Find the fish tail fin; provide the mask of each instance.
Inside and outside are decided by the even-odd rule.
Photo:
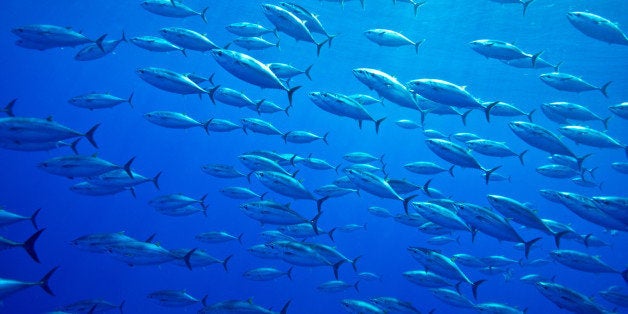
[[[280,314],[287,314],[287,310],[292,301],[293,300],[288,300],[290,301],[287,301],[285,305],[282,308],[280,312]]]
[[[333,39],[339,35],[340,34],[336,34],[332,35],[327,35],[329,41],[328,42],[328,47],[331,48],[332,43]]]
[[[252,171],[248,173],[246,177],[249,184],[251,183],[251,175],[254,174],[254,171]]]
[[[590,232],[589,234],[588,234],[583,237],[583,241],[585,245],[586,248],[589,248],[589,240],[592,235]]]
[[[207,307],[207,301],[208,295],[206,295],[202,298],[201,302],[203,306],[203,307]]]
[[[43,228],[36,232],[27,239],[22,245],[28,254],[35,262],[40,263],[40,261],[38,257],[34,247],[35,243],[41,234],[45,229],[46,228]]]
[[[121,36],[122,37],[118,40],[121,41],[128,42],[128,41],[126,37],[125,32],[123,29]]]
[[[613,117],[611,116],[610,116],[606,118],[601,120],[604,126],[605,130],[609,129],[608,128],[608,124],[609,120]]]
[[[523,16],[525,16],[527,9],[530,4],[536,0],[528,0],[530,1],[526,1],[522,3],[523,5]]]
[[[466,111],[460,115],[462,120],[463,126],[466,126],[467,121],[467,117],[472,111],[472,109]]]
[[[317,204],[317,209],[320,214],[323,203],[329,199],[329,196],[326,196],[322,198],[317,200],[316,202]]]
[[[359,284],[360,282],[358,279],[358,282],[357,280],[353,286],[355,290],[359,293],[360,292],[359,288]]]
[[[214,96],[216,91],[222,86],[220,85],[216,85],[208,91],[208,94],[213,104],[216,104]]]
[[[473,243],[474,243],[476,235],[477,235],[478,229],[474,227],[471,227],[472,244]]]
[[[160,190],[160,187],[158,181],[162,173],[162,171],[161,171],[157,173],[151,180],[157,189],[158,190]]]
[[[55,296],[49,285],[49,281],[51,277],[56,271],[59,267],[60,266],[56,266],[47,273],[40,279],[39,284],[43,290],[47,293],[52,296]]]
[[[628,282],[628,269],[625,270],[621,273],[622,277],[624,280],[624,281]]]
[[[103,42],[107,34],[105,34],[101,36],[96,40],[94,41],[95,43],[102,52],[105,52],[103,45]]]
[[[608,87],[612,82],[613,81],[609,81],[600,88],[600,92],[607,98],[608,98],[607,89]]]
[[[559,62],[553,67],[555,72],[559,72],[560,68],[560,67],[563,63],[563,61],[562,61],[560,62]]]
[[[345,260],[342,260],[338,262],[337,263],[332,265],[334,274],[336,280],[338,280],[339,276],[338,275],[338,270],[340,266],[344,263],[345,263]]]
[[[134,156],[128,160],[124,165],[123,168],[130,178],[132,179],[134,178],[133,174],[131,170],[131,165],[135,159],[137,157],[135,156]]]
[[[134,187],[130,187],[129,190],[133,197],[136,198],[135,188]]]
[[[197,249],[198,248],[195,248],[191,250],[184,255],[183,259],[185,263],[189,270],[192,270],[192,266],[190,260],[192,256]]]
[[[118,308],[120,313],[123,314],[123,308],[126,302],[126,300],[123,300],[117,308]]]
[[[216,86],[215,85],[213,80],[215,76],[215,73],[213,73],[207,78],[207,82],[208,80],[212,86]]]
[[[202,126],[206,133],[207,134],[209,135],[209,126],[214,118],[211,118],[206,121],[206,122],[202,124]]]
[[[423,2],[414,2],[413,5],[414,16],[416,16],[418,12],[418,9],[427,2],[425,1],[421,1]]]
[[[289,103],[289,105],[292,105],[292,101],[294,92],[302,87],[300,86],[296,86],[287,90],[287,92]]]
[[[626,156],[628,157],[628,146],[625,146],[624,148]]]
[[[414,42],[415,52],[418,56],[418,54],[419,48],[421,44],[425,41],[425,39],[421,39],[423,40],[417,41],[415,44]]]
[[[375,121],[375,126],[376,134],[380,133],[379,132],[380,126],[383,121],[386,120],[386,117],[380,119]]]
[[[490,110],[500,102],[498,101],[494,102],[492,102],[492,103],[485,107],[485,114],[487,122],[490,122]]]
[[[418,195],[415,194],[403,199],[403,205],[405,213],[408,214],[408,205],[411,200],[418,196]]]
[[[313,64],[309,66],[304,70],[304,73],[309,80],[311,81],[312,79],[310,73],[311,70],[313,66]]]
[[[98,306],[98,304],[94,304],[87,313],[87,314],[91,314],[95,313],[95,311]]]
[[[532,67],[534,68],[536,67],[536,63],[538,59],[544,52],[543,50],[535,54],[531,57]],[[532,2],[531,0],[530,2]]]
[[[475,300],[477,300],[477,290],[480,285],[485,282],[487,281],[483,279],[477,281],[472,283],[472,293],[474,297]]]
[[[591,156],[593,154],[589,153],[591,154],[582,155],[584,156],[578,157],[576,158],[577,162],[578,168],[582,168],[582,163],[583,165],[584,160]]]
[[[353,268],[356,273],[357,271],[357,265],[358,259],[359,261],[362,257],[361,255],[356,257],[351,261],[352,268]]]
[[[238,242],[242,245],[243,244],[242,242],[242,238],[244,234],[245,233],[240,233],[237,237]]]
[[[186,57],[187,57],[187,54],[186,49],[182,48],[180,50],[182,54]]]
[[[431,179],[427,180],[423,186],[422,188],[424,193],[430,197],[431,197],[431,194],[429,190],[429,186],[433,179],[432,177]]]
[[[561,232],[555,233],[553,234],[555,242],[556,248],[560,248],[560,241],[562,237],[570,232],[571,231],[566,230]],[[585,242],[586,244],[586,241]]]
[[[284,110],[284,111],[287,116],[291,115],[289,113],[289,110],[294,106],[292,105],[288,105]]]
[[[523,160],[524,155],[529,151],[527,150],[525,150],[521,152],[518,156],[518,157],[520,161],[521,165],[524,165],[524,158]]]
[[[455,167],[455,165],[452,165],[448,170],[449,174],[453,177],[454,177],[454,173],[453,171]]]
[[[94,134],[97,129],[100,125],[100,123],[99,123],[95,125],[85,133],[84,137],[91,143],[91,145],[95,147],[96,148],[98,148],[98,146],[95,140],[94,139]]]
[[[534,109],[532,110],[526,115],[529,121],[532,122],[533,122],[532,116],[534,112],[535,114],[536,110],[537,109]]]
[[[281,136],[284,141],[285,144],[287,144],[287,137],[290,132],[288,132],[281,135]]]
[[[338,229],[336,227],[332,228],[328,233],[328,237],[329,236],[332,242],[335,242],[335,240],[333,236],[334,232]]]
[[[537,238],[536,238],[526,242],[524,242],[524,254],[527,260],[529,253],[529,252],[533,244],[534,244],[540,240],[542,239],[539,237]]]
[[[38,229],[39,231],[39,227],[37,226],[36,219],[38,215],[41,210],[41,208],[39,208],[30,216],[30,220],[33,225],[37,231]]]
[[[329,134],[329,132],[326,132],[323,137],[322,139],[325,144],[328,145],[329,145],[328,140],[327,142],[327,138]]]
[[[292,280],[293,280],[292,276],[292,272],[294,267],[293,266],[289,268],[286,274],[289,279]]]
[[[200,15],[200,16],[205,23],[207,23],[206,14],[209,7],[205,7],[202,11]]]
[[[460,288],[461,283],[462,285],[462,281],[459,281],[459,282],[454,285],[456,286],[454,286],[456,291],[457,291],[459,295],[461,295]]]
[[[260,195],[260,200],[264,200],[264,198],[268,193],[269,192],[265,192]]]
[[[316,235],[320,234],[319,233],[318,225],[318,221],[323,212],[321,211],[319,211],[315,217],[311,220],[310,219],[310,223],[313,229],[314,230]]]
[[[317,56],[321,55],[320,54],[321,49],[323,46],[325,44],[331,40],[328,38],[319,43],[316,43],[317,49]]]
[[[488,185],[490,179],[490,175],[497,170],[501,168],[501,166],[498,166],[488,170],[484,170],[485,174],[486,174],[485,177],[486,184]]]
[[[228,262],[230,261],[233,256],[233,254],[228,256],[221,262],[221,263],[226,273],[227,271],[228,273]]]
[[[15,116],[13,110],[14,104],[16,103],[17,99],[16,97],[15,99],[11,100],[3,109],[3,110],[8,116],[13,117]]]

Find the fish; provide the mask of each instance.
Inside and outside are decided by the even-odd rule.
[[[552,178],[559,178],[563,179],[568,178],[572,178],[576,176],[581,174],[581,173],[568,166],[553,164],[546,165],[540,166],[536,168],[536,172],[544,176]]]
[[[333,293],[340,292],[353,288],[358,292],[359,292],[359,280],[357,281],[353,284],[347,283],[343,281],[337,280],[331,280],[333,281],[328,281],[318,285],[316,289],[322,292],[329,293]]]
[[[385,208],[380,207],[376,206],[372,206],[368,208],[368,212],[375,216],[383,218],[387,218],[392,217],[394,216]]]
[[[369,68],[355,68],[351,71],[359,81],[370,89],[376,91],[380,97],[385,99],[402,107],[419,111],[424,116],[423,110],[419,107],[417,99],[408,88],[394,77],[380,70]],[[421,119],[423,122],[424,118]]]
[[[278,270],[274,268],[266,267],[261,267],[259,268],[251,269],[244,272],[243,275],[244,278],[255,281],[267,281],[274,280],[283,276],[287,276],[292,281],[292,273],[293,267],[291,267],[285,272]]]
[[[315,193],[323,197],[340,197],[349,194],[354,193],[358,193],[358,189],[347,188],[343,188],[338,186],[334,184],[328,184],[315,189],[314,192]]]
[[[99,123],[90,128],[87,132],[83,133],[74,130],[55,121],[50,117],[46,119],[23,117],[8,117],[6,118],[0,118],[0,140],[11,141],[15,143],[44,143],[55,142],[78,137],[85,137],[94,148],[99,148],[94,139],[94,134],[100,125]]]
[[[33,286],[38,286],[42,288],[46,293],[52,296],[55,296],[49,285],[49,281],[52,275],[56,272],[59,267],[57,266],[52,269],[42,277],[39,281],[35,282],[28,282],[12,279],[0,278],[0,300],[3,300],[7,297],[15,293]]]
[[[469,300],[463,295],[456,291],[450,289],[444,288],[429,289],[431,290],[433,296],[434,296],[445,303],[455,307],[464,308],[469,308],[467,309],[473,308],[475,304]]]
[[[410,313],[415,313],[420,314],[421,312],[413,306],[410,302],[402,300],[392,297],[379,297],[375,298],[371,298],[371,302],[372,302],[387,311],[393,312]]]
[[[183,95],[192,94],[198,94],[200,98],[200,95],[210,93],[198,85],[186,76],[186,75],[162,68],[154,67],[149,67],[145,68],[136,69],[136,74],[147,83],[159,89],[169,92]]]
[[[414,42],[405,36],[398,32],[386,29],[370,29],[364,32],[364,34],[369,40],[381,46],[394,47],[398,47],[407,45],[414,46],[416,55],[418,53],[419,47],[425,40],[425,39]]]
[[[221,260],[210,255],[206,251],[198,249],[192,250],[185,248],[181,249],[177,249],[169,251],[177,258],[173,261],[175,265],[184,267],[188,267],[187,257],[189,253],[189,264],[192,268],[196,268],[209,266],[215,264],[221,264],[226,273],[228,270],[228,262],[233,258],[233,254],[228,256]]]
[[[123,300],[119,305],[111,303],[107,301],[98,299],[87,299],[83,300],[80,300],[70,304],[63,306],[57,308],[57,310],[66,312],[75,313],[97,313],[94,311],[98,310],[100,312],[106,312],[112,310],[118,310],[123,314],[123,308],[126,303],[127,302]]]
[[[203,52],[221,48],[204,35],[190,29],[179,27],[167,27],[159,30],[160,35],[169,42],[177,46],[187,50],[191,50]]]
[[[207,134],[208,131],[205,123],[200,122],[182,113],[169,111],[152,111],[143,115],[145,119],[152,123],[163,127],[177,129],[187,129],[195,127],[200,127],[206,130]]]
[[[505,142],[499,142],[490,140],[482,139],[477,140],[473,140],[465,142],[468,148],[472,150],[481,154],[489,156],[500,157],[517,156],[521,164],[524,165],[523,157],[529,150],[525,150],[520,153],[516,153],[509,148]]]
[[[420,286],[431,288],[436,288],[452,286],[448,280],[448,279],[435,273],[425,270],[413,270],[402,273],[403,277],[409,281]]]
[[[577,104],[568,102],[553,102],[551,103],[545,103],[541,106],[545,106],[549,108],[548,109],[553,111],[569,120],[585,121],[598,120],[603,123],[605,129],[608,129],[608,123],[610,116],[606,118],[602,118],[590,110],[586,107],[582,105]]]
[[[496,2],[502,4],[522,4],[523,8],[523,16],[525,16],[525,14],[529,5],[533,2],[536,0],[534,0],[491,0],[489,1]]]
[[[277,77],[267,65],[248,55],[231,50],[223,49],[211,49],[211,55],[221,67],[234,76],[246,82],[263,88],[280,89],[286,91],[288,96],[289,104],[292,104],[292,97],[295,91],[302,87],[298,86],[289,88]]]
[[[616,115],[624,119],[628,119],[628,102],[625,102],[615,105],[609,107],[609,110]]]
[[[197,234],[195,237],[195,239],[201,242],[213,244],[218,243],[223,243],[228,242],[236,240],[242,245],[242,238],[244,234],[240,233],[238,236],[234,236],[224,231],[218,231],[214,232],[208,232]]]
[[[531,123],[532,121],[532,116],[536,111],[536,109],[531,110],[527,113],[518,108],[513,105],[499,101],[496,102],[482,103],[487,105],[484,110],[487,122],[490,122],[490,115],[497,116],[505,116],[509,117],[518,116],[526,116]]]
[[[145,265],[157,265],[167,263],[176,260],[183,260],[189,269],[192,270],[192,265],[190,262],[190,258],[196,249],[189,250],[184,256],[179,256],[164,248],[156,244],[147,242],[137,241],[133,241],[115,242],[108,245],[107,250],[114,258],[122,261],[130,266]]]
[[[122,38],[115,40],[104,40],[99,44],[95,43],[89,44],[82,48],[74,57],[75,60],[80,61],[89,61],[101,58],[113,52],[121,42],[128,42],[123,31],[121,37]]]
[[[37,263],[40,263],[40,261],[34,246],[36,242],[45,228],[40,229],[23,242],[16,242],[6,238],[0,236],[0,250],[4,250],[9,249],[16,247],[22,247],[27,253],[31,258],[31,259]]]
[[[140,184],[148,182],[152,182],[155,187],[159,190],[159,179],[162,173],[161,171],[157,173],[154,177],[150,178],[145,177],[132,171],[130,176],[124,169],[117,169],[102,174],[94,177],[89,177],[86,181],[92,184],[97,185],[109,187],[125,187],[129,188]]]
[[[36,219],[38,215],[41,210],[41,208],[36,209],[30,216],[24,216],[5,210],[3,206],[0,206],[0,227],[4,227],[23,221],[30,221],[36,230],[40,230],[37,224]]]
[[[184,307],[196,304],[201,303],[205,306],[207,295],[201,300],[199,300],[188,294],[186,290],[160,290],[149,293],[146,298],[153,300],[162,306],[169,307]]]
[[[289,131],[282,135],[284,142],[299,143],[299,144],[304,143],[310,143],[317,140],[322,140],[325,144],[330,145],[327,141],[327,137],[329,134],[329,132],[325,133],[322,137],[308,131]]]
[[[239,37],[235,39],[234,38],[233,43],[240,47],[241,47],[249,51],[252,50],[263,50],[269,48],[275,47],[280,50],[280,40],[274,43],[266,40],[260,37]]]
[[[406,83],[406,86],[410,92],[417,94],[434,102],[453,107],[475,109],[485,109],[481,102],[466,90],[466,87],[459,86],[447,81],[436,79],[425,78],[412,80]]]
[[[295,3],[291,3],[281,2],[279,5],[292,13],[297,17],[302,20],[310,32],[314,33],[318,33],[323,35],[327,37],[329,41],[328,42],[330,48],[332,41],[337,35],[331,35],[327,32],[318,18],[317,14],[310,12],[303,7]]]
[[[350,313],[363,314],[385,314],[386,312],[378,307],[368,302],[360,300],[350,299],[344,299],[340,302],[344,310]]]
[[[257,201],[240,204],[240,208],[247,216],[264,224],[264,223],[279,225],[292,225],[302,223],[310,223],[316,232],[319,230],[317,224],[322,212],[317,213],[315,217],[311,219],[304,218],[302,215],[286,206],[272,201]]]
[[[226,26],[225,29],[233,34],[244,37],[259,37],[263,35],[271,33],[278,37],[277,33],[277,29],[270,29],[259,24],[247,22],[236,22]]]
[[[127,102],[133,108],[132,100],[134,95],[133,91],[126,100],[108,93],[93,93],[85,94],[74,97],[67,101],[73,105],[81,108],[85,108],[90,110],[107,108],[111,108],[119,104]]]
[[[509,122],[509,126],[514,134],[528,144],[534,147],[549,153],[552,154],[560,154],[576,158],[576,155],[553,133],[542,126],[530,122],[520,121]]]
[[[620,306],[623,307],[628,307],[628,295],[624,293],[621,293],[621,288],[617,286],[612,286],[602,291],[597,292],[607,301]]]
[[[288,308],[291,303],[290,299],[282,308],[280,312],[273,311],[253,303],[252,299],[248,300],[229,300],[216,303],[205,307],[198,311],[199,314],[210,313],[248,313],[271,314],[286,314]]]
[[[556,261],[570,268],[586,272],[597,273],[617,273],[621,275],[624,281],[628,282],[628,270],[620,271],[616,270],[598,258],[600,257],[588,255],[588,254],[573,250],[555,250],[550,252],[550,256]]]
[[[598,15],[588,12],[579,12],[575,11],[567,13],[567,18],[572,25],[578,30],[587,36],[611,44],[628,45],[628,37],[623,33],[618,24]]]
[[[284,33],[298,41],[304,41],[314,43],[317,48],[317,56],[320,55],[320,51],[323,45],[329,41],[329,38],[319,43],[313,37],[310,31],[306,26],[306,22],[284,8],[285,7],[271,4],[262,4],[263,13],[268,20],[275,26],[277,30]]]
[[[236,170],[233,165],[215,164],[208,164],[201,166],[201,170],[206,173],[212,176],[220,178],[233,178],[246,177],[246,175]]]
[[[598,90],[608,99],[607,88],[613,81],[606,82],[603,86],[599,87],[592,85],[578,77],[562,72],[553,72],[549,73],[541,74],[540,77],[541,81],[550,86],[558,90],[562,91],[566,91],[579,93],[585,91]]]
[[[541,282],[534,283],[538,291],[549,300],[558,306],[559,308],[568,310],[577,313],[606,313],[606,311],[602,309],[588,297],[580,293],[565,286],[556,283],[539,281]]]
[[[82,34],[71,29],[72,28],[45,24],[33,24],[31,25],[22,26],[11,29],[11,32],[21,38],[27,41],[42,44],[48,47],[74,47],[80,45],[92,43],[96,43],[99,48],[103,50],[102,42],[107,35],[105,34],[95,40],[91,40]]]
[[[490,169],[483,168],[476,159],[466,150],[457,144],[443,139],[427,139],[425,142],[428,148],[438,156],[444,160],[463,168],[473,168],[481,170],[485,173],[485,181],[487,185],[491,174],[502,167],[498,166]]]
[[[528,206],[508,197],[498,195],[488,194],[487,198],[491,206],[506,217],[522,225],[542,231],[548,234],[553,234],[553,232]]]
[[[486,280],[480,280],[473,282],[469,279],[451,259],[433,250],[419,247],[409,247],[408,250],[413,258],[414,258],[425,267],[431,271],[443,277],[455,280],[463,281],[470,284],[472,287],[473,296],[477,299],[477,288]]]
[[[262,193],[261,195],[250,190],[250,189],[243,187],[227,187],[220,190],[220,192],[224,195],[230,198],[237,199],[242,199],[246,200],[250,199],[259,198],[261,201],[267,193]]]
[[[119,193],[125,191],[129,190],[135,199],[136,196],[134,187],[105,186],[96,185],[86,181],[82,181],[70,187],[70,190],[76,193],[89,196],[98,196],[111,195]]]
[[[182,18],[199,15],[203,21],[207,24],[206,14],[209,7],[205,7],[202,11],[198,12],[192,9],[179,1],[171,0],[143,0],[140,4],[144,9],[152,13],[163,16],[168,17]]]
[[[593,223],[611,230],[628,230],[628,225],[614,218],[601,210],[593,199],[586,196],[570,192],[554,192],[552,197],[553,197],[560,203],[566,207],[579,217]]]
[[[559,127],[559,132],[576,143],[601,148],[619,148],[624,149],[626,156],[628,156],[628,146],[621,144],[615,139],[603,132],[587,127],[574,125],[570,125],[566,126]]]
[[[205,201],[207,194],[204,195],[200,198],[198,200],[187,196],[182,194],[168,194],[166,195],[158,196],[148,201],[149,206],[159,209],[165,210],[170,209],[175,209],[191,205],[199,204],[203,208],[207,208]]]
[[[298,75],[303,74],[311,81],[312,79],[310,73],[313,65],[308,66],[305,70],[301,70],[292,66],[288,64],[282,63],[270,63],[266,65],[270,68],[270,69],[278,78],[282,79],[289,80]]]
[[[260,182],[265,186],[275,192],[296,199],[304,199],[316,201],[318,210],[320,213],[323,202],[328,199],[326,198],[316,199],[303,185],[303,184],[291,176],[282,173],[271,171],[255,171],[255,175]]]
[[[362,190],[379,197],[399,200],[403,201],[404,210],[407,214],[408,211],[408,203],[417,195],[414,195],[404,198],[400,196],[392,188],[384,179],[367,171],[361,171],[349,168],[344,170],[344,171],[353,183],[354,183]]]
[[[130,168],[135,158],[135,157],[130,158],[123,166],[117,165],[95,156],[75,155],[70,155],[52,158],[39,163],[38,168],[51,174],[72,178],[79,177],[93,177],[101,175],[111,171],[120,169],[124,170],[129,177],[133,179],[133,174]]]
[[[207,131],[216,132],[229,132],[237,129],[241,129],[241,126],[238,125],[228,120],[216,118],[211,118],[205,122],[205,127]]]
[[[415,211],[416,211],[427,220],[446,228],[457,230],[462,230],[471,231],[470,227],[461,219],[457,216],[455,212],[449,209],[436,204],[425,202],[412,202],[410,204]]]
[[[506,314],[524,314],[528,311],[525,308],[523,311],[505,304],[497,303],[481,303],[477,304],[473,307],[476,311],[483,313]]]
[[[411,120],[407,119],[400,119],[402,120],[398,120],[394,123],[396,124],[402,128],[407,129],[415,129],[423,127],[419,124]]]
[[[455,203],[459,217],[466,221],[470,225],[474,228],[486,234],[499,240],[524,244],[524,254],[527,259],[530,249],[534,243],[538,242],[541,238],[535,238],[526,242],[510,224],[510,222],[505,218],[484,207],[469,203]],[[485,266],[484,262],[480,260],[477,261],[465,255],[462,263],[472,264],[478,267]],[[556,236],[557,241],[556,243],[559,247],[559,241],[564,233],[558,232],[557,234],[562,236]],[[456,256],[457,259],[463,257]]]
[[[417,161],[417,162],[406,163],[403,167],[407,170],[414,173],[426,175],[432,175],[444,172],[448,172],[452,177],[454,176],[453,171],[455,165],[452,165],[448,170],[432,162]]]
[[[179,51],[185,56],[187,56],[186,49],[174,44],[163,38],[152,36],[139,36],[129,39],[132,43],[141,48],[147,50],[155,52],[160,52]]]
[[[619,196],[595,196],[591,198],[598,208],[603,211],[603,212],[627,225],[628,225],[628,198]]]
[[[529,56],[529,55],[513,44],[498,40],[488,39],[482,39],[478,40],[475,40],[469,43],[472,49],[486,57],[495,59],[508,61],[511,60],[525,58]],[[543,52],[543,50],[531,57],[532,66],[534,67],[536,61]]]
[[[348,117],[357,120],[361,129],[363,120],[372,121],[375,123],[375,130],[378,134],[381,123],[386,119],[386,117],[376,120],[367,112],[365,108],[356,101],[345,95],[336,93],[318,92],[312,92],[308,94],[308,98],[319,108],[330,113],[343,117]]]

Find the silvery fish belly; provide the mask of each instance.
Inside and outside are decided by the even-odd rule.
[[[479,101],[462,87],[446,81],[438,79],[416,79],[406,83],[407,88],[412,92],[435,102],[450,106],[465,108],[480,109],[484,108]]]
[[[136,70],[136,72],[141,79],[150,84],[162,90],[183,95],[190,94],[201,94],[208,92],[199,86],[183,74],[177,73],[173,71],[161,68],[151,67]]]

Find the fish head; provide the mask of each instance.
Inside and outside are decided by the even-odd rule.
[[[512,121],[508,123],[508,124],[512,131],[516,133],[519,132],[525,132],[527,128],[528,129],[529,129],[528,125],[530,125],[528,123],[521,121]]]
[[[556,259],[558,259],[563,256],[562,252],[559,250],[552,250],[554,251],[550,251],[549,255],[553,258]]]
[[[542,197],[550,201],[555,202],[560,202],[560,199],[559,192],[554,190],[544,189],[540,189],[539,192]]]
[[[49,163],[47,162],[41,162],[38,164],[38,168],[47,168],[49,165]]]
[[[567,19],[571,22],[575,22],[586,19],[585,18],[583,12],[568,12],[566,15]]]
[[[18,35],[18,36],[23,33],[26,32],[26,28],[24,27],[18,27],[11,29],[11,32],[14,34]]]

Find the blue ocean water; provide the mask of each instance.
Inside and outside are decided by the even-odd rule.
[[[608,18],[628,32],[628,1],[536,0],[522,17],[521,5],[479,0],[426,1],[415,17],[411,4],[381,0],[347,1],[343,4],[310,0],[297,2],[318,15],[328,32],[338,35],[331,47],[324,46],[318,58],[314,44],[296,41],[280,32],[280,48],[248,52],[230,45],[264,62],[286,62],[302,69],[312,64],[312,82],[301,76],[293,79],[292,86],[299,85],[289,117],[280,112],[261,116],[283,131],[308,130],[321,135],[329,131],[329,146],[320,141],[307,144],[285,144],[280,137],[235,131],[208,135],[201,129],[178,130],[162,128],[146,121],[142,114],[157,110],[179,111],[202,121],[215,117],[234,121],[259,115],[252,110],[211,103],[207,96],[170,94],[147,84],[134,73],[137,68],[153,66],[208,76],[213,73],[215,83],[245,92],[252,99],[270,99],[283,107],[288,105],[284,91],[263,89],[241,81],[222,69],[208,53],[188,51],[186,57],[178,52],[160,53],[145,51],[129,43],[121,43],[112,55],[86,62],[73,60],[79,48],[31,50],[15,46],[11,28],[31,24],[67,25],[93,39],[107,33],[109,38],[157,35],[162,27],[179,26],[202,32],[221,47],[237,37],[224,30],[227,24],[246,21],[272,26],[264,16],[260,1],[184,1],[191,8],[209,7],[206,25],[198,16],[179,19],[155,15],[141,8],[140,1],[4,1],[0,22],[2,102],[18,98],[14,110],[17,116],[48,117],[82,132],[101,122],[96,134],[97,150],[82,140],[77,149],[120,164],[137,155],[133,170],[150,178],[161,170],[160,191],[149,183],[136,187],[136,199],[128,192],[98,198],[76,194],[68,188],[79,181],[48,174],[36,167],[40,161],[72,153],[66,148],[44,152],[0,151],[1,174],[0,206],[25,216],[42,207],[37,224],[47,229],[35,245],[42,264],[35,264],[20,248],[1,252],[0,277],[36,281],[54,266],[61,266],[50,282],[55,298],[34,287],[3,299],[2,313],[43,313],[82,299],[103,299],[116,304],[126,299],[125,313],[177,313],[185,310],[162,307],[145,297],[159,289],[184,289],[199,299],[206,295],[208,303],[252,298],[255,303],[279,312],[285,301],[292,300],[288,313],[342,313],[341,300],[390,296],[409,301],[422,312],[457,313],[463,310],[438,301],[426,288],[411,284],[400,273],[423,268],[407,252],[407,246],[425,246],[441,250],[447,257],[461,252],[477,256],[502,255],[518,260],[524,252],[480,233],[473,244],[468,232],[458,232],[461,242],[435,248],[425,242],[431,235],[368,213],[368,206],[383,206],[395,214],[404,213],[400,202],[362,193],[327,200],[319,225],[325,230],[351,223],[367,224],[367,230],[336,234],[334,243],[324,235],[310,240],[331,245],[350,258],[361,256],[357,269],[382,275],[381,282],[360,282],[360,290],[328,294],[315,289],[322,282],[334,279],[330,267],[295,267],[292,282],[285,277],[269,282],[254,282],[241,277],[245,270],[268,265],[286,271],[291,265],[279,260],[262,260],[246,252],[247,247],[263,242],[258,233],[274,228],[246,217],[238,208],[242,201],[227,198],[218,191],[226,186],[245,186],[261,193],[269,190],[255,179],[218,179],[201,172],[202,164],[230,164],[245,172],[236,156],[252,150],[267,150],[316,157],[347,167],[342,155],[356,150],[384,156],[388,175],[422,184],[432,177],[409,173],[402,165],[421,160],[449,166],[426,147],[421,129],[405,130],[393,123],[400,119],[420,120],[419,114],[386,101],[366,108],[377,119],[386,117],[378,135],[368,120],[360,130],[356,122],[321,111],[306,96],[315,91],[376,95],[355,78],[350,70],[360,67],[379,69],[405,82],[419,78],[436,78],[467,86],[467,90],[484,101],[504,100],[526,111],[537,109],[533,121],[557,133],[558,125],[539,112],[542,102],[567,101],[582,104],[603,117],[612,115],[608,107],[628,100],[628,48],[595,40],[576,30],[565,17],[568,11],[587,11]],[[424,127],[445,133],[472,132],[489,139],[506,142],[516,153],[528,149],[523,167],[516,158],[496,158],[473,154],[487,169],[500,165],[499,173],[511,177],[511,182],[492,182],[486,186],[478,170],[457,168],[453,178],[444,173],[434,176],[431,185],[453,199],[488,206],[486,194],[504,195],[529,204],[539,216],[569,224],[581,234],[593,234],[611,245],[591,249],[566,239],[561,247],[599,256],[618,271],[627,267],[628,249],[625,232],[612,233],[573,214],[567,208],[540,197],[538,189],[552,189],[589,195],[627,196],[626,175],[612,170],[610,163],[627,160],[622,149],[599,149],[563,140],[578,156],[593,152],[584,167],[596,168],[595,179],[603,189],[579,187],[568,180],[549,179],[536,173],[535,168],[546,163],[548,154],[526,144],[511,132],[507,122],[526,118],[495,117],[487,124],[482,111],[472,111],[464,127],[459,117],[428,115]],[[512,266],[512,278],[483,274],[472,268],[461,267],[472,280],[488,279],[479,289],[478,302],[497,302],[528,309],[528,313],[551,313],[561,311],[532,286],[518,281],[524,274],[539,273],[590,297],[614,284],[628,290],[619,274],[591,274],[551,263],[540,268]],[[233,254],[227,273],[218,264],[192,271],[172,264],[131,267],[104,254],[88,253],[70,245],[70,241],[85,234],[120,231],[141,240],[156,232],[156,241],[166,248],[201,248],[220,259]],[[537,78],[550,69],[518,69],[482,56],[469,48],[469,41],[486,38],[504,40],[555,63],[563,62],[560,69],[599,86],[611,80],[607,99],[597,91],[573,93],[554,90]],[[197,197],[207,194],[208,216],[169,217],[159,214],[147,204],[150,199],[171,192]],[[69,105],[68,98],[90,92],[109,92],[123,98],[134,92],[133,109],[125,103],[109,109],[91,111]],[[412,47],[379,47],[362,34],[372,28],[394,29],[413,40],[426,39],[416,55]],[[340,176],[332,170],[313,170],[297,165],[298,177],[310,191]],[[544,237],[530,253],[530,259],[547,258],[554,245],[552,237],[513,224],[524,238]],[[243,235],[243,243],[207,244],[194,240],[197,233],[222,230]],[[313,201],[293,200],[270,191],[268,198],[290,205],[307,218],[317,213]],[[0,235],[20,242],[35,231],[29,223],[21,223],[3,228]],[[623,143],[628,143],[627,121],[613,115],[607,133]],[[340,266],[340,279],[352,283],[359,279],[349,265]],[[595,302],[609,311],[617,307],[596,295]],[[461,292],[471,299],[470,286],[462,284]],[[602,130],[598,120],[583,124]],[[201,308],[195,304],[184,311],[193,312]],[[274,42],[273,34],[263,36]],[[421,202],[428,198],[419,192]]]

